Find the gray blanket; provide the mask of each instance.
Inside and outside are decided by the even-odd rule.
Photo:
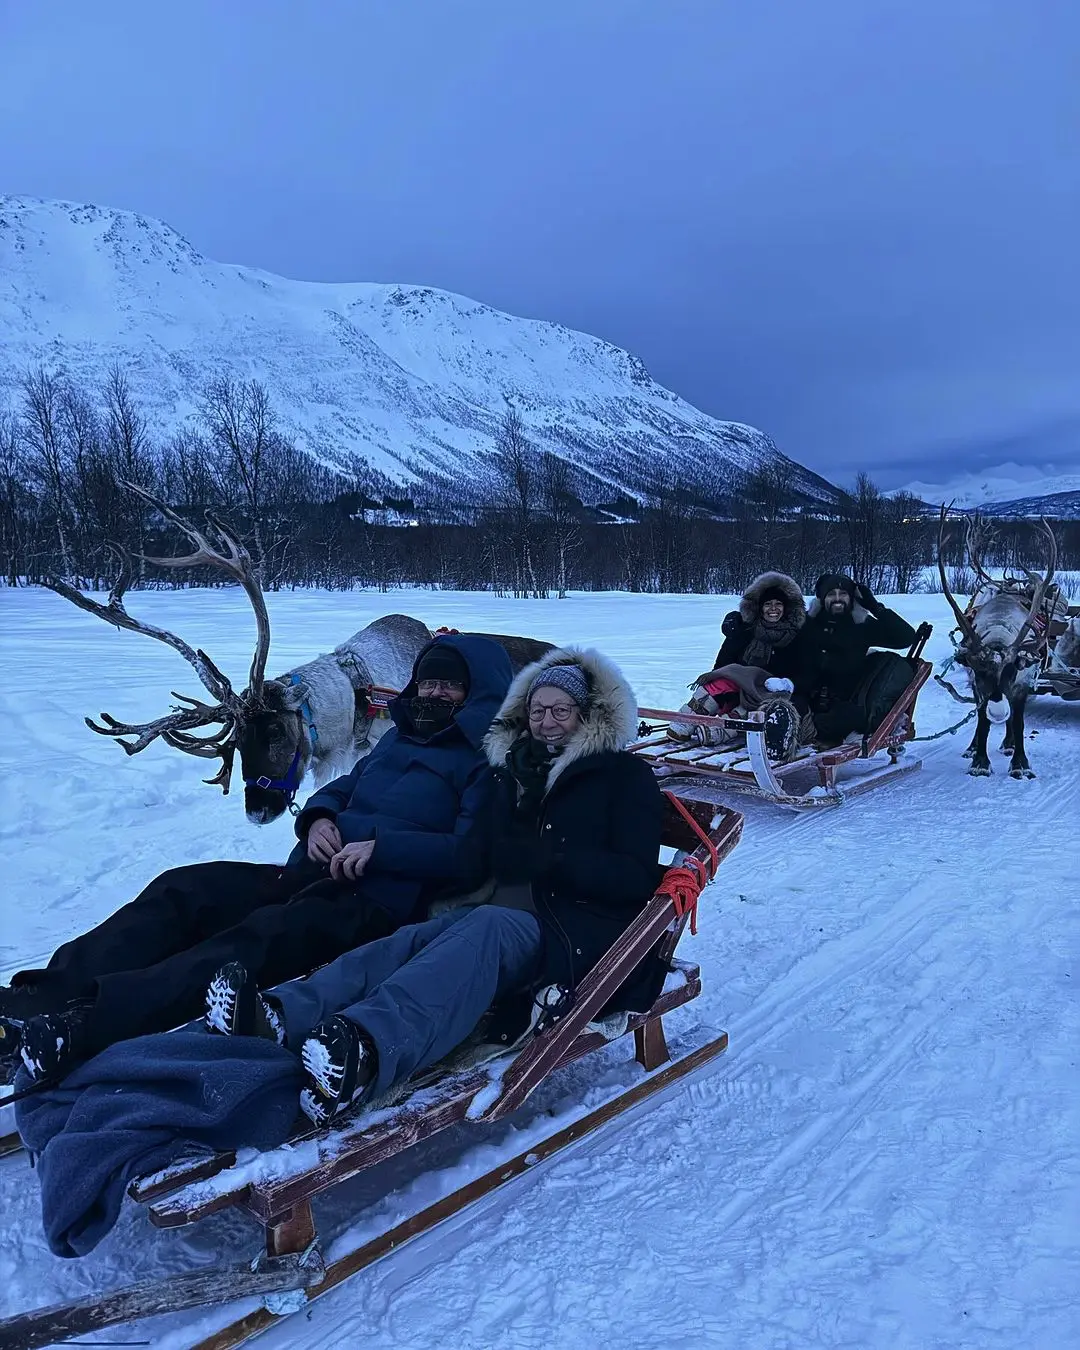
[[[43,1225],[50,1250],[59,1257],[77,1257],[89,1253],[115,1225],[129,1181],[186,1156],[245,1147],[269,1149],[285,1141],[296,1122],[302,1074],[298,1058],[265,1039],[210,1036],[200,1030],[183,1029],[118,1043],[74,1071],[60,1087],[25,1098],[16,1107],[17,1129],[34,1158],[41,1190]]]

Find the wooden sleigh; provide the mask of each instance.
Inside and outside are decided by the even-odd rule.
[[[1069,606],[1064,618],[1053,621],[1048,625],[1041,669],[1037,677],[1035,688],[1035,694],[1059,696],[1066,701],[1080,700],[1080,667],[1066,665],[1058,653],[1058,643],[1067,630],[1069,624],[1076,621],[1080,614],[1080,606]]]
[[[389,1110],[362,1111],[327,1129],[301,1135],[243,1167],[232,1152],[182,1162],[131,1183],[129,1196],[148,1207],[153,1225],[172,1229],[233,1208],[253,1216],[264,1230],[265,1251],[255,1262],[222,1268],[215,1266],[36,1311],[0,1322],[0,1350],[33,1350],[111,1326],[156,1315],[257,1297],[260,1305],[196,1343],[192,1350],[232,1350],[380,1258],[714,1060],[727,1046],[726,1032],[715,1033],[673,1058],[665,1038],[663,1016],[699,996],[701,985],[699,966],[675,959],[675,949],[688,922],[694,931],[698,895],[739,840],[743,825],[741,813],[668,793],[663,844],[677,851],[650,902],[582,982],[570,1011],[523,1046],[477,1068],[454,1071],[437,1067],[410,1086],[409,1096]],[[596,1021],[618,987],[656,949],[672,969],[663,991],[648,1012],[630,1014],[613,1039],[633,1033],[635,1057],[646,1075],[634,1084],[389,1229],[326,1265],[322,1259],[311,1206],[317,1196],[455,1125],[488,1125],[508,1119],[550,1075],[611,1042],[611,1028]]]
[[[931,628],[925,624],[907,657],[912,667],[912,680],[871,735],[824,750],[803,747],[786,763],[773,762],[766,753],[764,716],[760,711],[741,718],[729,716],[711,717],[651,708],[639,708],[641,739],[628,748],[647,761],[664,784],[698,795],[733,792],[749,794],[798,811],[841,805],[844,800],[920,770],[923,761],[904,755],[906,744],[916,738],[915,707],[918,695],[932,673],[932,665],[921,657]],[[689,745],[670,736],[666,725],[651,727],[649,721],[685,723],[738,732],[746,743],[738,749]]]

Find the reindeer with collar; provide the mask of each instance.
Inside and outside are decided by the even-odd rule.
[[[137,494],[188,537],[195,551],[179,557],[145,557],[145,561],[170,569],[211,566],[239,584],[251,603],[258,632],[246,688],[239,694],[210,657],[168,630],[136,619],[125,608],[124,597],[133,573],[131,556],[111,545],[120,562],[119,574],[104,605],[55,578],[43,584],[80,608],[119,628],[141,633],[169,645],[191,665],[212,702],[172,693],[177,702],[168,714],[143,724],[125,724],[103,712],[100,723],[85,718],[92,731],[116,739],[128,755],[138,754],[158,739],[185,754],[222,761],[218,772],[207,782],[229,792],[235,755],[239,751],[248,819],[257,824],[270,823],[291,806],[299,786],[310,772],[317,785],[370,750],[390,722],[370,715],[373,688],[401,689],[407,681],[418,653],[432,638],[426,624],[398,613],[377,619],[333,650],[269,679],[264,676],[270,643],[270,625],[265,599],[246,548],[225,524],[207,512],[207,530],[200,530],[138,485],[121,481],[121,486]],[[193,734],[204,728],[218,728],[207,735]]]
[[[1007,727],[1001,750],[1011,753],[1010,776],[1016,779],[1036,777],[1027,757],[1024,741],[1024,720],[1026,701],[1033,692],[1042,661],[1045,637],[1038,626],[1043,618],[1044,603],[1056,569],[1057,545],[1053,531],[1045,519],[1040,522],[1047,538],[1048,566],[1042,578],[1029,573],[1030,599],[1027,588],[992,581],[981,562],[984,542],[977,527],[969,521],[966,543],[979,583],[970,613],[961,608],[948,584],[943,558],[948,507],[941,505],[937,561],[943,591],[955,615],[961,636],[954,661],[969,670],[978,716],[976,732],[966,752],[972,760],[970,775],[989,776],[992,772],[987,746],[991,723]]]

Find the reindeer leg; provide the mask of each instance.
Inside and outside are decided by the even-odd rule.
[[[991,776],[992,768],[988,755],[987,746],[990,723],[984,707],[980,705],[978,713],[977,728],[973,744],[972,764],[968,774],[975,776]]]
[[[1021,699],[1012,704],[1009,726],[1013,742],[1013,754],[1010,772],[1010,776],[1015,779],[1032,779],[1036,776],[1030,765],[1026,754],[1024,721],[1025,701]]]
[[[963,757],[967,759],[972,759],[976,752],[978,740],[978,731],[977,729],[969,744],[963,752]]]
[[[1012,713],[1006,725],[1006,729],[1000,749],[1002,754],[1012,754],[1015,748],[1014,741],[1014,717]]]

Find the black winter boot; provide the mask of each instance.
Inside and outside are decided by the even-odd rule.
[[[761,707],[765,720],[764,736],[766,753],[769,760],[775,763],[787,763],[797,748],[801,716],[787,699],[777,698],[765,702]]]
[[[307,1080],[300,1097],[301,1110],[317,1127],[325,1126],[337,1115],[360,1103],[375,1078],[377,1065],[375,1048],[357,1025],[344,1016],[336,1015],[315,1028],[302,1046],[301,1057]]]
[[[20,1053],[24,1067],[34,1081],[47,1080],[59,1082],[79,1064],[90,1058],[95,1051],[90,1045],[86,1027],[88,1004],[75,1004],[62,1011],[44,1014],[28,1019],[22,1026]]]
[[[284,1026],[279,1011],[258,990],[255,982],[241,963],[231,962],[220,968],[211,980],[207,990],[204,1023],[208,1032],[221,1035],[256,1036],[283,1045],[285,1040]]]

